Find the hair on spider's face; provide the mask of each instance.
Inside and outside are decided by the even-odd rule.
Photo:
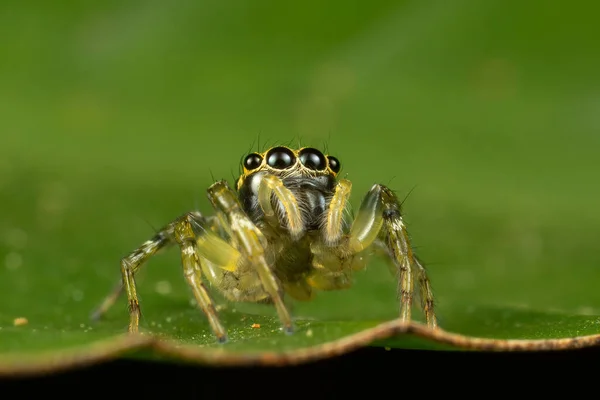
[[[341,164],[337,158],[332,156],[323,154],[321,151],[315,148],[305,147],[298,149],[293,149],[283,146],[273,147],[262,153],[254,152],[247,155],[242,162],[242,173],[238,181],[238,188],[242,185],[245,179],[249,176],[260,171],[266,172],[281,177],[286,177],[293,176],[311,178],[309,177],[327,176],[336,177],[341,168]]]

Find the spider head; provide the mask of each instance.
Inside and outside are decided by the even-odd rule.
[[[318,229],[320,225],[336,186],[336,178],[340,170],[340,163],[336,157],[325,155],[317,149],[305,147],[295,150],[281,146],[269,149],[263,153],[251,153],[244,158],[242,164],[243,171],[237,182],[237,187],[241,201],[245,210],[254,222],[260,221],[262,217],[262,210],[259,204],[259,189],[265,176],[270,175],[279,177],[285,187],[289,190],[296,200],[303,214],[303,219],[307,230]]]
[[[238,190],[243,186],[245,181],[250,177],[254,175],[261,175],[266,173],[280,177],[284,182],[293,183],[303,182],[309,184],[311,180],[314,180],[313,185],[317,182],[322,181],[334,181],[341,168],[339,160],[333,156],[325,155],[317,149],[308,147],[301,148],[296,150],[282,146],[278,146],[269,149],[262,153],[253,153],[249,154],[243,159],[242,166],[242,173],[237,183]]]

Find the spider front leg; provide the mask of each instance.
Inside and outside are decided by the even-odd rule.
[[[279,283],[265,257],[265,249],[268,244],[263,234],[254,224],[243,210],[235,192],[229,187],[226,181],[220,181],[213,184],[208,190],[208,196],[211,202],[221,215],[227,225],[227,229],[232,236],[232,241],[237,244],[239,250],[249,261],[256,270],[264,289],[268,294],[275,306],[285,333],[293,333],[293,327],[291,317],[283,301],[282,291]]]
[[[207,259],[215,265],[226,270],[235,270],[240,256],[239,252],[222,239],[212,232],[190,212],[182,218],[175,222],[174,231],[175,239],[180,247],[184,277],[191,288],[197,303],[207,317],[212,330],[219,342],[224,343],[227,339],[226,331],[220,321],[213,301],[202,279],[201,257]]]
[[[372,187],[363,200],[349,233],[349,247],[353,253],[358,253],[371,245],[380,235],[398,271],[400,302],[401,300],[400,317],[403,321],[410,321],[414,282],[413,273],[417,276],[421,296],[421,305],[428,325],[433,328],[437,327],[437,322],[434,310],[434,300],[430,282],[425,269],[415,255],[400,211],[401,205],[393,191],[382,185],[377,184]]]

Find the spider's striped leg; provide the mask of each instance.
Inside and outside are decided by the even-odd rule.
[[[137,249],[121,260],[122,281],[104,301],[98,309],[92,314],[92,318],[100,318],[114,303],[124,290],[128,298],[130,317],[129,332],[137,332],[139,327],[140,311],[134,276],[144,263],[158,251],[168,245],[178,243],[181,250],[182,260],[185,278],[191,287],[198,304],[207,316],[213,330],[219,341],[227,340],[225,330],[219,322],[214,305],[201,279],[201,270],[196,245],[203,251],[202,255],[220,267],[226,269],[234,269],[239,253],[211,231],[212,227],[200,213],[193,212],[184,215],[166,226],[153,237]]]
[[[285,219],[287,223],[287,228],[292,238],[297,239],[305,230],[304,224],[298,203],[291,191],[285,186],[280,178],[266,173],[260,182],[258,193],[258,200],[264,214],[266,220],[271,226],[278,227],[280,223],[278,217],[271,201],[274,195],[278,203],[285,213]]]
[[[225,342],[227,338],[226,331],[220,321],[213,301],[202,279],[201,257],[219,268],[232,271],[236,269],[240,253],[220,237],[213,232],[194,214],[190,213],[181,218],[174,223],[174,237],[180,248],[184,277],[191,288],[198,305],[207,317],[212,330],[219,342]]]
[[[235,192],[229,187],[226,181],[218,181],[208,188],[208,196],[213,205],[221,214],[234,240],[243,256],[249,260],[256,270],[264,289],[274,303],[285,332],[292,333],[293,328],[291,317],[284,303],[281,287],[265,257],[265,247],[269,246],[262,233],[253,223],[243,210]]]
[[[377,184],[372,187],[363,200],[359,211],[350,231],[349,245],[352,252],[360,252],[369,246],[380,236],[385,244],[389,255],[397,268],[399,281],[400,313],[400,318],[408,322],[411,318],[411,309],[413,298],[414,279],[413,274],[417,275],[421,296],[421,306],[426,317],[427,323],[430,327],[437,327],[437,322],[434,310],[434,300],[430,282],[425,269],[414,254],[407,230],[400,211],[401,206],[395,194],[388,188],[382,185]]]
[[[133,280],[133,276],[144,263],[161,249],[173,244],[172,233],[173,235],[173,225],[169,224],[158,232],[150,239],[145,242],[139,247],[121,260],[121,266],[122,278],[117,284],[111,292],[103,301],[98,308],[93,311],[91,315],[91,319],[96,320],[100,319],[114,304],[126,288],[129,301],[129,308],[132,316],[131,318],[130,331],[133,326],[137,327],[137,322],[140,316],[139,306],[135,289],[135,284]]]
[[[310,247],[313,254],[312,269],[306,280],[309,285],[320,290],[334,290],[348,288],[352,285],[351,272],[364,266],[364,257],[354,254],[344,246],[338,247],[343,236],[345,226],[344,213],[346,209],[351,191],[351,182],[345,179],[341,179],[336,186],[325,216],[322,231],[323,244],[317,244]]]

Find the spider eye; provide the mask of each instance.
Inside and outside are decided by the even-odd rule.
[[[295,156],[293,152],[289,149],[284,147],[277,147],[270,150],[266,155],[267,163],[270,167],[278,169],[285,169],[291,166],[295,163]]]
[[[318,150],[313,148],[305,148],[300,151],[299,156],[300,161],[306,168],[314,170],[323,170],[327,167],[327,162],[324,155]]]
[[[253,170],[259,167],[262,163],[262,157],[258,154],[254,153],[247,155],[243,162],[244,166],[247,170]]]
[[[333,172],[337,174],[340,171],[341,167],[340,163],[338,159],[332,156],[328,156],[329,167]]]

